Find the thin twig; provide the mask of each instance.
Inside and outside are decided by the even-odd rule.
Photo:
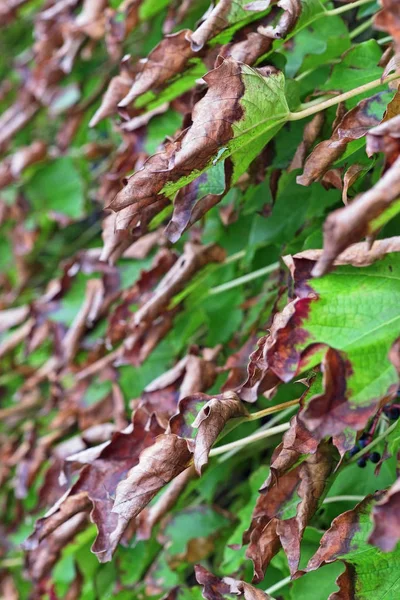
[[[287,422],[270,429],[263,431],[258,431],[246,437],[224,445],[211,449],[209,455],[210,457],[219,455],[231,450],[231,449],[245,446],[258,441],[265,438],[270,437],[288,430],[291,424]]]
[[[397,79],[400,78],[400,73],[394,73],[383,80],[380,78],[358,87],[339,95],[303,110],[295,112],[290,112],[288,116],[289,121],[301,120],[309,116],[336,105],[349,99],[356,96]]]
[[[273,406],[256,412],[251,414],[246,420],[248,421],[252,421],[277,412],[298,404],[300,400],[300,398]]]
[[[329,497],[324,499],[323,504],[328,504],[338,502],[359,502],[363,500],[364,500],[365,496],[353,495],[343,495],[339,496],[335,496]]]

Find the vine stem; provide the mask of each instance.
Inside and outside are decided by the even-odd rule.
[[[256,412],[251,414],[245,421],[252,421],[277,412],[298,404],[300,400],[300,398],[270,407]]]
[[[389,435],[396,427],[398,423],[396,421],[386,429],[382,434],[375,438],[372,442],[362,449],[350,459],[348,460],[347,464],[352,464],[356,462],[361,457],[365,454],[370,452],[371,449],[377,445]]]
[[[350,32],[349,36],[351,40],[352,40],[369,28],[372,25],[373,21],[373,16],[362,23],[360,25]]]
[[[271,594],[278,590],[282,588],[286,585],[291,582],[291,576],[289,575],[268,588],[264,591],[268,594]]]
[[[331,16],[336,15],[338,15],[358,7],[372,2],[372,0],[356,0],[356,1],[337,8],[324,11],[325,15]]]
[[[353,495],[342,495],[340,496],[335,496],[329,497],[324,499],[323,504],[327,504],[344,501],[354,501],[359,502],[363,500],[364,500],[365,496]]]
[[[313,106],[297,112],[290,112],[288,118],[289,121],[301,120],[309,116],[336,105],[358,95],[373,89],[385,83],[388,83],[400,78],[400,73],[394,73],[386,78],[384,81],[380,78],[358,87]]]
[[[229,451],[233,449],[245,446],[265,438],[274,436],[275,435],[287,431],[290,427],[290,423],[286,422],[277,426],[263,431],[259,431],[252,434],[246,437],[224,445],[212,449],[209,453],[210,457],[219,455]]]
[[[271,264],[247,274],[210,289],[207,295],[214,295],[225,292],[230,289],[238,286],[257,278],[270,273],[278,269],[280,265],[279,266],[279,261]]]

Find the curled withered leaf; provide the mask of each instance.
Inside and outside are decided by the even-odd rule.
[[[348,168],[344,176],[343,181],[342,200],[345,205],[349,204],[348,203],[348,191],[355,182],[365,173],[367,169],[361,164],[355,163]]]
[[[141,0],[123,0],[116,10],[110,9],[106,10],[106,43],[109,54],[114,60],[118,59],[122,51],[122,46],[124,41],[130,32],[138,25],[140,18],[139,13]]]
[[[92,550],[102,561],[104,557],[110,558],[118,543],[120,536],[116,540],[113,536],[118,524],[118,517],[112,510],[117,486],[120,481],[124,479],[131,468],[139,463],[140,454],[145,448],[153,445],[157,437],[164,431],[153,417],[150,421],[146,411],[137,410],[133,419],[133,426],[128,431],[115,433],[110,442],[106,442],[98,447],[74,456],[74,462],[79,462],[85,465],[81,472],[77,481],[46,515],[37,521],[34,533],[27,540],[25,547],[33,550],[43,540],[74,514],[91,509],[91,519],[97,525],[98,535],[93,545]]]
[[[362,267],[370,265],[379,260],[389,253],[394,252],[400,252],[400,237],[397,236],[375,241],[371,249],[367,242],[360,242],[350,246],[340,254],[335,260],[334,265],[351,265],[357,267]],[[319,260],[323,252],[320,248],[315,250],[306,250],[291,256],[289,255],[284,257],[284,261],[295,277],[295,264],[297,260],[304,259],[316,262]]]
[[[194,55],[186,38],[188,30],[184,30],[167,36],[149,53],[148,57],[140,61],[141,70],[137,75],[130,89],[123,99],[119,102],[118,106],[122,108],[126,107],[134,101],[139,96],[150,90],[156,90],[173,77],[183,71],[187,63],[188,59]]]
[[[207,464],[209,451],[228,421],[233,418],[245,417],[248,413],[244,405],[234,391],[227,391],[211,398],[202,408],[198,414],[192,426],[198,429],[195,442],[194,455],[194,463],[197,471],[200,475],[203,467]]]
[[[87,328],[92,326],[98,317],[104,301],[105,291],[102,280],[98,279],[90,279],[87,283],[84,301],[72,324],[62,342],[64,356],[66,362],[71,362],[75,356],[80,340]]]
[[[103,119],[116,113],[118,104],[125,96],[128,92],[132,84],[132,80],[128,73],[120,72],[122,73],[112,78],[106,91],[102,99],[100,107],[96,111],[89,123],[89,127],[94,127]]]
[[[0,165],[0,189],[10,184],[18,179],[25,168],[45,158],[47,154],[47,145],[42,141],[39,140],[34,142],[30,145],[19,149],[11,156],[6,158]]]
[[[249,356],[256,345],[257,339],[256,335],[253,333],[242,347],[236,352],[228,357],[225,365],[225,369],[228,370],[228,377],[222,387],[222,391],[234,390],[240,386],[246,379]]]
[[[155,412],[159,420],[167,427],[168,421],[176,412],[178,406],[178,402],[183,398],[199,391],[206,391],[214,382],[217,374],[213,356],[208,360],[199,356],[192,351],[182,359],[171,369],[147,385],[141,397],[141,401],[140,405],[146,408],[149,413]]]
[[[0,149],[4,150],[6,146],[15,134],[27,124],[33,117],[39,109],[39,104],[31,94],[24,90],[21,89],[14,104],[3,113],[0,118]]]
[[[394,550],[400,538],[400,479],[398,479],[380,500],[373,506],[372,516],[374,528],[368,540],[368,542],[377,546],[384,552],[390,552]]]
[[[365,237],[373,235],[385,222],[385,213],[391,209],[400,196],[400,158],[397,158],[391,167],[371,189],[359,196],[347,206],[331,213],[326,220],[324,226],[324,249],[322,254],[313,270],[313,277],[320,277],[330,270],[335,260],[347,247]]]
[[[127,328],[123,345],[104,357],[82,370],[79,374],[80,379],[85,378],[97,372],[107,364],[111,363],[118,359],[128,360],[132,364],[141,364],[154,348],[157,343],[164,337],[171,327],[175,315],[179,309],[179,305],[168,309],[170,302],[177,293],[181,291],[188,280],[199,270],[211,262],[222,262],[226,256],[223,249],[213,244],[202,246],[198,244],[186,243],[184,252],[164,276],[150,296],[143,299],[139,308],[126,322]],[[130,301],[122,307],[122,317],[127,312]],[[137,293],[134,288],[133,297]]]
[[[115,549],[130,521],[140,513],[143,509],[164,486],[176,477],[189,466],[192,456],[187,440],[173,434],[159,435],[153,445],[142,452],[138,464],[130,470],[126,478],[119,483],[116,490],[115,500],[112,510],[112,514],[117,520],[114,530],[110,533],[109,544],[98,556],[101,563],[110,560]]]
[[[289,171],[296,169],[302,168],[303,166],[308,152],[320,134],[324,121],[324,113],[319,111],[304,128],[303,139],[297,149],[289,167]]]
[[[270,600],[271,597],[260,589],[258,589],[246,582],[229,577],[219,578],[215,576],[200,565],[195,565],[195,573],[198,583],[203,586],[203,597],[207,600],[223,600],[228,597],[241,597],[245,600]]]
[[[383,9],[375,15],[374,22],[375,29],[386,32],[393,37],[398,52],[400,49],[400,14],[398,2],[395,0],[379,0]]]
[[[388,120],[384,120],[381,124],[375,127],[368,132],[366,150],[368,155],[371,156],[377,152],[384,152],[385,156],[385,168],[390,167],[400,155],[400,114]]]
[[[285,37],[295,26],[301,15],[303,8],[301,0],[281,0],[276,4],[285,11],[280,18],[276,26],[266,26],[268,27],[260,26],[257,30],[264,35],[273,39],[280,39]]]
[[[260,490],[261,494],[254,510],[250,529],[245,535],[245,540],[250,542],[246,554],[254,563],[254,576],[256,581],[263,579],[265,570],[273,557],[282,546],[287,556],[291,575],[297,571],[300,558],[300,545],[305,528],[316,511],[329,485],[329,478],[335,469],[338,457],[336,450],[331,442],[322,442],[318,445],[302,431],[302,426],[294,420],[290,435],[275,451],[271,460],[271,475]],[[293,511],[293,505],[297,505],[296,515],[290,518],[285,518],[285,511],[289,508]],[[313,454],[304,454],[311,451]]]
[[[108,326],[106,336],[106,340],[108,344],[114,344],[122,339],[126,336],[128,324],[131,322],[132,316],[131,306],[136,305],[140,308],[150,299],[160,281],[169,271],[178,259],[175,253],[167,249],[161,249],[154,258],[150,268],[142,271],[136,282],[122,293],[116,305],[110,312],[108,318]]]
[[[221,201],[225,193],[229,188],[232,171],[231,161],[229,159],[210,172],[204,173],[186,186],[179,190],[174,200],[174,208],[172,217],[165,230],[165,235],[172,243],[176,243],[187,227],[201,218],[202,214],[199,214],[199,208],[204,205],[209,209],[216,204]],[[217,173],[212,171],[220,171]]]
[[[72,516],[63,523],[50,535],[46,538],[42,540],[38,547],[31,551],[27,552],[25,567],[31,579],[35,582],[39,582],[42,578],[50,573],[52,568],[59,558],[64,547],[73,540],[74,537],[87,525],[88,517],[87,512],[79,512]]]
[[[370,128],[378,125],[379,120],[371,109],[373,105],[383,101],[382,94],[377,94],[360,102],[352,109],[345,114],[336,126],[330,139],[322,142],[316,146],[311,154],[306,161],[303,174],[297,177],[297,183],[308,186],[313,182],[319,180],[329,168],[344,152],[349,142],[360,138],[366,135]]]
[[[137,538],[143,540],[149,539],[151,535],[153,528],[176,504],[179,497],[190,481],[196,476],[195,466],[191,465],[177,476],[170,484],[167,489],[157,501],[141,513],[139,519],[139,524],[137,532]]]
[[[259,9],[253,9],[247,0],[220,0],[216,6],[207,14],[205,19],[197,29],[193,32],[187,32],[186,37],[190,41],[192,51],[197,52],[201,50],[209,40],[228,27],[243,19],[248,18],[252,11],[258,12]],[[267,6],[260,10],[266,10]]]
[[[21,324],[28,316],[30,311],[28,305],[21,305],[23,306],[2,310],[0,312],[0,333],[6,331],[11,328]]]
[[[183,0],[179,3],[171,3],[168,9],[167,15],[164,21],[162,29],[164,34],[170,34],[176,26],[180,24],[190,11],[195,8],[196,4],[193,0]]]
[[[225,250],[214,244],[203,246],[191,243],[187,243],[184,248],[184,252],[174,264],[160,282],[150,298],[132,317],[131,323],[137,325],[150,322],[166,308],[171,300],[178,292],[182,290],[187,281],[191,279],[196,272],[211,262],[222,262],[225,258]]]

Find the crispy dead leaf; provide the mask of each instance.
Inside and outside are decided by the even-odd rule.
[[[146,540],[150,538],[153,528],[176,504],[177,500],[188,484],[196,475],[195,467],[192,465],[177,475],[167,488],[158,501],[147,509],[144,509],[140,515],[137,536],[138,539]]]
[[[0,189],[18,180],[24,169],[33,164],[45,158],[47,154],[47,145],[42,141],[39,140],[34,142],[29,146],[23,147],[19,149],[11,156],[5,159],[0,165]]]
[[[106,42],[108,51],[110,55],[114,60],[118,59],[122,51],[123,43],[129,34],[139,23],[139,12],[141,0],[123,0],[116,10],[108,9],[106,12]]]
[[[246,554],[254,562],[254,574],[256,581],[263,579],[265,570],[273,557],[282,546],[287,556],[290,570],[292,575],[297,571],[300,558],[300,544],[305,528],[317,509],[329,485],[329,478],[337,464],[337,454],[331,442],[321,442],[316,449],[314,440],[303,435],[302,426],[293,421],[290,435],[275,451],[271,460],[271,475],[260,490],[261,494],[255,507],[250,528],[245,537],[250,543]],[[293,503],[297,504],[295,516],[287,517],[287,511],[293,515]],[[313,454],[303,454],[310,450]]]
[[[398,3],[394,0],[379,0],[382,7],[381,11],[377,13],[374,19],[374,25],[376,29],[387,32],[388,34],[392,36],[395,42],[398,51],[400,48],[400,15]]]
[[[227,391],[210,399],[202,408],[198,414],[192,426],[198,429],[196,436],[194,454],[194,463],[197,471],[200,476],[203,466],[207,464],[209,451],[228,421],[233,418],[245,417],[248,414],[246,409],[235,392]]]
[[[15,103],[2,114],[0,118],[0,149],[4,150],[7,145],[14,135],[26,125],[33,117],[39,109],[39,105],[29,92],[21,90]]]
[[[128,92],[131,86],[132,82],[130,75],[122,71],[121,74],[112,78],[102,100],[101,104],[89,122],[89,126],[92,127],[96,126],[100,121],[107,117],[116,113],[118,104]]]
[[[400,480],[398,479],[381,499],[373,506],[372,516],[374,524],[374,528],[368,540],[370,543],[375,545],[385,552],[389,552],[394,550],[400,538]]]
[[[303,8],[301,0],[281,0],[276,4],[285,11],[284,12],[276,26],[259,27],[258,31],[264,35],[273,39],[280,39],[285,37],[295,26],[301,15]]]
[[[80,339],[88,326],[92,326],[98,317],[103,304],[105,292],[103,282],[99,279],[90,279],[87,284],[85,298],[80,310],[76,316],[72,324],[63,340],[63,348],[65,355],[65,359],[68,363],[73,359],[76,353]]]
[[[309,123],[304,127],[303,139],[296,151],[289,168],[289,171],[303,167],[308,152],[315,142],[321,131],[324,121],[324,116],[323,111],[315,115]]]
[[[215,576],[200,565],[196,565],[195,570],[196,578],[199,584],[203,586],[203,597],[209,600],[223,600],[229,596],[241,597],[245,600],[269,600],[271,597],[261,590],[245,582],[229,577],[225,577],[221,579]]]
[[[130,470],[126,478],[118,484],[114,503],[111,514],[118,520],[110,536],[110,544],[98,555],[100,561],[104,562],[111,559],[113,553],[126,528],[131,520],[140,513],[143,509],[162,488],[176,477],[189,466],[192,455],[187,441],[173,434],[159,435],[153,445],[142,452],[138,464]]]
[[[380,100],[382,94],[377,94],[358,103],[356,107],[347,112],[336,126],[330,139],[324,141],[317,145],[306,161],[303,174],[297,177],[297,183],[308,186],[313,182],[319,180],[329,168],[344,152],[349,142],[360,138],[366,135],[369,129],[377,125],[379,121],[370,109],[372,105]]]
[[[25,305],[19,307],[2,310],[0,312],[0,333],[4,332],[13,327],[21,324],[26,318],[29,314],[29,306]]]
[[[350,246],[340,254],[335,260],[334,265],[351,265],[357,267],[361,267],[370,265],[384,257],[388,253],[400,251],[400,237],[397,236],[376,241],[370,249],[368,242],[361,242]],[[284,257],[284,261],[294,276],[295,272],[295,261],[298,259],[304,259],[317,262],[323,254],[323,250],[306,250],[291,256]]]
[[[92,549],[101,560],[112,555],[121,536],[116,539],[113,534],[118,526],[119,520],[116,514],[112,512],[114,497],[119,482],[125,479],[131,468],[140,462],[140,454],[146,448],[153,445],[157,437],[163,430],[158,424],[156,420],[152,419],[148,427],[148,413],[140,410],[135,413],[133,420],[133,427],[127,432],[120,432],[113,435],[111,441],[101,445],[83,456],[78,455],[74,456],[74,462],[81,462],[86,465],[81,472],[77,481],[71,488],[42,519],[38,520],[34,532],[26,542],[26,548],[32,549],[74,514],[91,509],[91,519],[97,526],[98,534]]]
[[[147,385],[141,397],[141,401],[140,405],[145,407],[149,413],[155,412],[159,420],[167,427],[169,419],[174,415],[177,409],[179,401],[183,398],[199,391],[206,391],[214,382],[217,374],[213,356],[208,360],[199,356],[194,351],[182,359],[171,369]]]
[[[324,224],[324,250],[313,271],[313,277],[319,277],[328,272],[332,267],[336,258],[350,245],[368,235],[372,235],[381,225],[379,218],[385,215],[385,211],[389,211],[400,195],[400,177],[399,173],[400,163],[400,157],[393,164],[393,165],[371,189],[359,196],[350,204],[344,208],[336,210],[329,215]]]
[[[393,164],[400,154],[400,114],[388,120],[383,120],[383,122],[369,131],[367,137],[367,145],[366,150],[368,155],[371,156],[375,153],[380,152],[384,152],[386,160],[385,163],[385,168],[389,167]]]
[[[166,36],[150,53],[147,58],[143,59],[140,64],[141,70],[136,77],[131,88],[124,98],[119,102],[118,106],[122,108],[126,107],[133,102],[136,98],[149,90],[156,90],[174,76],[182,71],[185,67],[187,62],[194,54],[187,39],[188,30],[181,30],[183,31]]]
[[[27,553],[26,564],[27,571],[31,579],[36,582],[40,581],[45,575],[49,574],[52,568],[59,558],[63,549],[87,524],[88,516],[86,512],[79,512],[72,516],[64,522],[48,537],[41,541],[36,549]]]
[[[349,204],[348,203],[348,191],[351,187],[366,171],[365,167],[361,164],[355,163],[348,168],[344,176],[343,181],[342,200],[345,205]]]

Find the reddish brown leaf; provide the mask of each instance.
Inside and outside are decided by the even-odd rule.
[[[358,103],[356,107],[347,112],[336,126],[330,139],[324,141],[317,145],[306,161],[303,174],[297,177],[297,183],[307,186],[313,182],[319,180],[329,168],[344,152],[349,142],[360,138],[366,135],[369,129],[377,125],[379,121],[370,109],[371,105],[379,101],[380,93],[373,96]]]
[[[400,14],[398,2],[395,0],[379,0],[382,7],[381,11],[377,13],[374,19],[374,24],[376,29],[386,32],[393,37],[396,45],[397,51],[400,49]]]
[[[337,464],[337,454],[331,442],[322,442],[316,447],[315,441],[307,436],[295,419],[292,426],[281,445],[275,451],[271,460],[271,475],[260,490],[261,494],[255,507],[250,528],[246,535],[246,540],[250,542],[246,555],[254,562],[254,574],[256,582],[263,579],[265,570],[273,557],[282,546],[287,556],[291,575],[297,571],[300,558],[300,544],[305,528],[316,511],[329,485],[329,478]],[[285,518],[285,510],[292,506],[297,499],[296,516]],[[313,452],[305,455],[304,452]]]
[[[378,503],[374,505],[372,513],[374,528],[369,538],[368,542],[375,545],[385,552],[389,552],[394,550],[400,538],[400,479],[398,479],[391,487]]]
[[[400,163],[399,157],[392,166],[372,188],[358,197],[350,204],[344,208],[336,210],[329,215],[324,224],[324,250],[313,271],[313,276],[319,277],[328,272],[332,267],[336,258],[353,243],[374,232],[371,222],[391,207],[400,195],[400,177],[399,173]]]
[[[144,508],[163,487],[188,467],[192,457],[187,441],[173,434],[159,435],[153,445],[145,449],[141,454],[137,466],[131,468],[125,479],[119,483],[116,490],[115,500],[111,513],[117,521],[110,535],[109,545],[98,556],[101,563],[110,560],[115,549],[130,521],[141,512]]]
[[[229,596],[241,597],[245,600],[270,600],[270,596],[261,590],[243,581],[228,577],[221,579],[215,576],[200,565],[196,565],[195,570],[196,578],[199,584],[203,586],[203,597],[207,600],[223,600]]]
[[[150,53],[147,58],[141,61],[141,70],[136,77],[131,88],[127,94],[119,103],[119,107],[124,108],[133,102],[137,97],[150,90],[156,90],[166,83],[170,79],[185,69],[188,59],[194,55],[187,38],[188,30],[181,30],[183,31],[166,36]]]
[[[78,480],[59,502],[41,519],[37,521],[35,531],[26,543],[26,547],[33,550],[40,542],[54,531],[69,518],[79,512],[91,509],[91,519],[97,525],[98,535],[93,545],[93,551],[102,561],[110,559],[127,524],[123,528],[119,537],[115,538],[115,531],[120,520],[112,510],[117,487],[120,481],[124,480],[134,465],[138,465],[141,461],[140,454],[146,448],[153,445],[156,439],[163,431],[154,418],[148,427],[148,414],[144,411],[137,411],[134,416],[133,427],[130,431],[117,433],[113,435],[112,439],[99,447],[74,456],[74,461],[86,464],[81,473]]]
[[[228,391],[212,397],[202,408],[198,414],[192,426],[198,429],[196,436],[194,452],[194,463],[199,476],[201,473],[203,466],[207,464],[209,451],[228,421],[233,418],[246,417],[248,413],[245,407],[234,391]]]

